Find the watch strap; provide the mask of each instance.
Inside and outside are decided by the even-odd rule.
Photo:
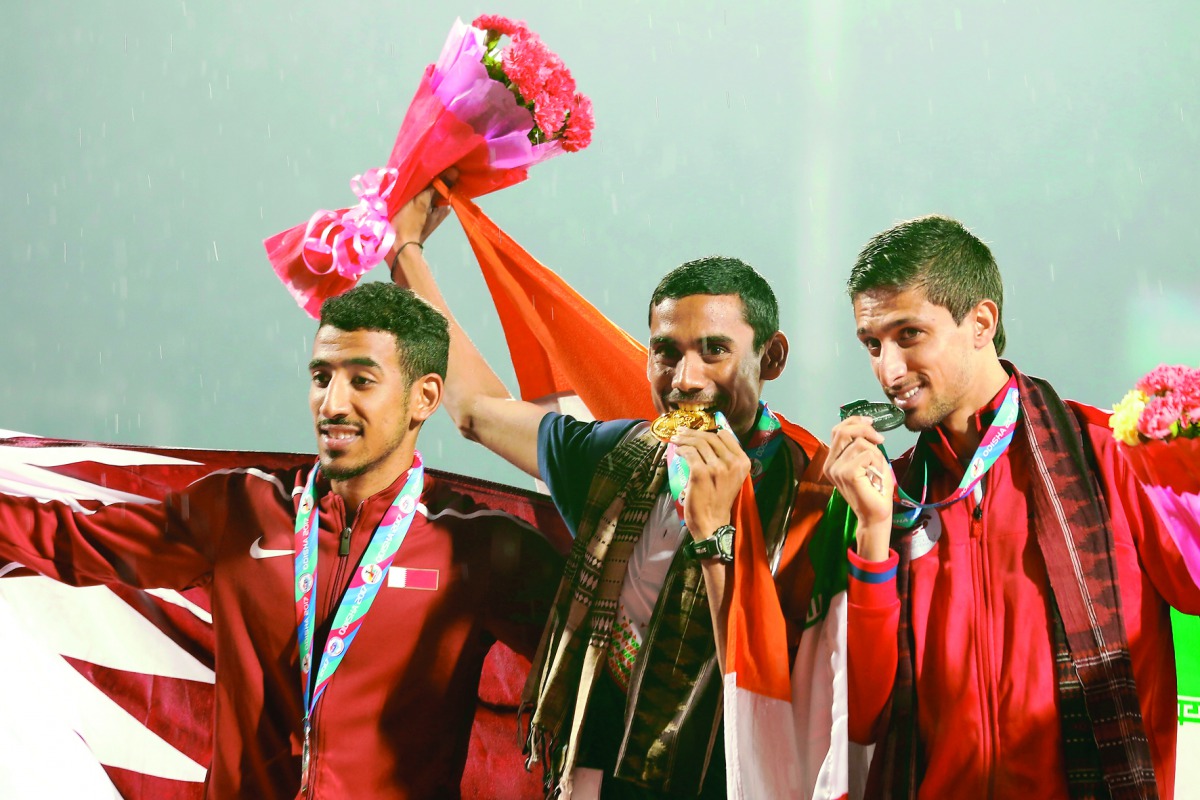
[[[692,540],[686,543],[684,547],[685,556],[695,559],[702,560],[714,558],[726,563],[731,563],[733,559],[732,548],[733,535],[736,529],[731,525],[724,525],[719,528],[710,536],[700,540]]]

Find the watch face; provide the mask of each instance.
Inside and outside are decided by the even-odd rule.
[[[731,561],[733,556],[733,544],[735,529],[731,526],[725,526],[717,531],[714,536],[719,556],[723,561]]]

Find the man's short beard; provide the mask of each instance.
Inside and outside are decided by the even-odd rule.
[[[339,467],[322,464],[321,471],[329,480],[336,481],[345,481],[359,476],[368,471],[372,465],[368,464],[359,465],[354,467]]]
[[[941,401],[935,400],[926,417],[920,420],[913,414],[906,412],[904,425],[907,430],[918,433],[932,430],[942,423],[954,409]],[[928,417],[934,417],[932,421],[928,421]]]

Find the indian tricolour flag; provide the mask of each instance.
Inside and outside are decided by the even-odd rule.
[[[745,513],[745,488],[735,509],[739,532],[752,532],[751,536],[737,536],[724,691],[728,796],[732,798],[847,798],[849,789],[849,762],[846,671],[847,573],[845,552],[854,528],[843,500],[835,493],[808,546],[817,578],[805,628],[794,662],[788,665],[785,624],[775,583],[768,569],[757,513]]]

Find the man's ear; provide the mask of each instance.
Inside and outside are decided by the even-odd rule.
[[[985,298],[978,303],[971,311],[968,316],[971,321],[973,340],[976,349],[982,349],[992,342],[996,334],[999,318],[999,310],[997,305],[993,300]]]
[[[785,367],[789,350],[789,344],[785,335],[780,331],[776,331],[763,346],[760,362],[760,379],[765,381],[777,379]]]
[[[422,423],[434,414],[441,402],[444,388],[443,379],[435,373],[431,373],[418,377],[410,387],[409,402],[412,423]]]

